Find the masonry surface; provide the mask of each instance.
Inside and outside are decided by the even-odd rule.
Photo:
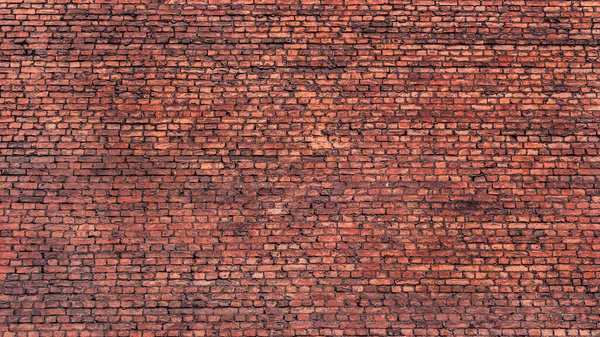
[[[0,335],[13,336],[597,336],[600,332],[600,49],[600,2],[531,0],[265,1],[70,1],[13,0],[0,2]]]

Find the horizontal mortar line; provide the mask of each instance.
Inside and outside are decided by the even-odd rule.
[[[187,73],[196,74],[206,74],[218,76],[220,74],[231,74],[233,70],[247,70],[249,69],[261,71],[286,70],[290,73],[299,70],[328,70],[332,71],[341,70],[359,70],[371,73],[401,73],[412,74],[414,69],[429,69],[434,68],[439,73],[446,73],[451,74],[454,72],[444,72],[440,70],[453,69],[549,69],[548,66],[542,65],[531,66],[515,65],[506,66],[492,65],[466,65],[441,66],[433,65],[418,65],[410,66],[406,65],[398,66],[383,65],[363,66],[295,66],[291,65],[267,67],[261,66],[245,66],[217,67],[213,68],[209,67],[161,67],[167,74],[183,74]],[[562,72],[557,72],[552,70],[586,71],[600,68],[600,59],[596,62],[583,62],[587,64],[598,64],[598,66],[577,68],[573,67],[567,67],[553,68],[546,72],[534,74],[565,74]],[[144,72],[138,72],[131,74],[132,79],[124,78],[124,80],[139,81],[145,80],[144,78],[138,79],[132,75],[147,74],[155,75],[155,71],[149,70]],[[0,73],[21,73],[13,68],[4,68],[0,67]],[[92,69],[92,66],[86,67],[81,66],[77,67],[63,66],[65,67],[55,67],[61,69]],[[49,74],[78,74],[78,72],[54,72],[50,70],[45,71]],[[453,62],[451,60],[447,61],[409,61],[413,63]],[[382,68],[391,70],[398,69],[397,71],[373,71],[378,68]],[[200,81],[210,81],[212,80],[190,79],[177,79],[177,81],[195,80]],[[120,67],[114,67],[97,67],[94,69],[117,69]],[[68,62],[97,62],[93,61],[80,60]],[[169,72],[170,69],[178,69],[180,72]],[[131,73],[123,73],[116,71],[117,74],[126,75]],[[484,63],[487,61],[472,61],[478,63]],[[47,66],[34,66],[34,68],[42,68]],[[548,61],[548,63],[560,62],[562,61]],[[154,78],[151,80],[159,80],[165,78]],[[77,81],[82,79],[68,79],[73,81]],[[49,62],[63,62],[61,61],[46,61]],[[492,75],[496,73],[483,74],[486,75]],[[121,67],[129,67],[129,65],[124,65]],[[104,82],[109,82],[109,80],[101,80]],[[40,63],[44,60],[36,60]],[[56,80],[48,78],[49,81]],[[470,61],[460,61],[466,63]],[[427,74],[432,72],[423,72]],[[91,73],[90,76],[97,73]],[[230,82],[236,80],[227,80]]]

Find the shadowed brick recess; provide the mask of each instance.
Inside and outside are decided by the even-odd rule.
[[[600,336],[600,1],[513,0],[283,0],[0,0],[0,336],[192,337],[373,336]]]

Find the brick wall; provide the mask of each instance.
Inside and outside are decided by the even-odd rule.
[[[532,0],[263,1],[6,0],[0,2],[0,330],[2,336],[592,336],[600,334],[600,80],[600,2]]]

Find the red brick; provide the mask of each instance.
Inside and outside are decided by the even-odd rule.
[[[438,0],[400,1],[101,0],[67,1],[12,0],[0,2],[0,314],[0,335],[76,336],[591,336],[599,334],[597,293],[600,283],[599,110],[597,91],[599,2]]]

